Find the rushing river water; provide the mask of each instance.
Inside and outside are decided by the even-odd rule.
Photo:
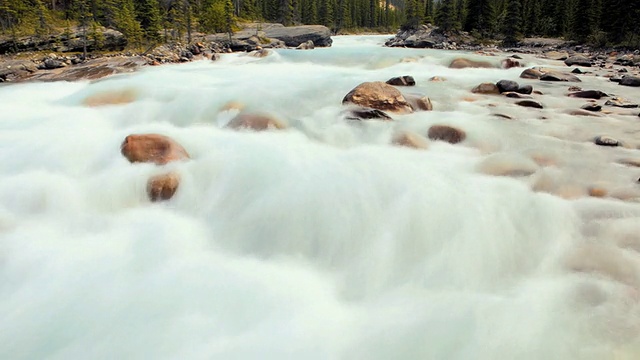
[[[158,67],[95,82],[19,84],[0,88],[0,359],[532,359],[636,359],[640,358],[640,208],[637,199],[639,169],[615,163],[622,158],[638,158],[639,118],[616,114],[600,118],[569,116],[563,111],[577,108],[586,101],[564,97],[568,85],[517,79],[522,69],[447,69],[452,58],[463,55],[499,63],[500,58],[431,50],[381,48],[386,36],[334,37],[334,47],[310,51],[278,50],[264,59],[228,53],[219,60]],[[414,75],[418,86],[403,91],[429,95],[435,111],[396,116],[396,121],[347,122],[340,114],[343,95],[363,81],[381,81],[404,74]],[[130,164],[119,152],[124,136],[136,133],[161,133],[183,144],[192,160],[165,165],[182,176],[180,189],[171,201],[151,204],[145,192],[147,178],[164,170],[149,164]],[[543,91],[544,110],[516,107],[510,99],[469,93],[478,82],[516,79]],[[431,141],[427,151],[389,145],[393,134],[403,129],[422,134],[433,124],[451,124],[468,132],[466,141],[456,145]],[[222,129],[235,110],[220,110],[231,101],[245,104],[247,111],[270,113],[288,123],[289,130],[254,133]],[[91,108],[82,104],[85,98],[108,91],[126,92],[135,102]],[[486,175],[497,166],[534,167],[534,175],[513,178]],[[631,145],[614,149],[595,146],[591,137],[607,133]],[[602,78],[588,77],[579,86],[620,93],[619,88]],[[591,185],[605,188],[612,197],[598,200],[580,193]],[[560,65],[546,60],[524,58],[528,65]],[[640,89],[623,89],[625,97],[640,100]],[[494,116],[495,112],[513,116],[513,121]],[[447,78],[445,82],[428,82],[432,76]]]

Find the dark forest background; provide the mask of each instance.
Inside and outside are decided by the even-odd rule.
[[[421,24],[432,23],[447,31],[467,31],[480,40],[501,40],[508,44],[515,43],[523,37],[561,37],[596,46],[613,46],[640,47],[640,0],[379,0],[0,0],[0,33],[5,36],[45,36],[66,31],[73,27],[81,26],[88,30],[89,36],[100,36],[96,29],[101,26],[113,28],[122,32],[132,44],[147,44],[182,39],[196,33],[232,32],[238,29],[238,24],[249,21],[276,22],[286,25],[323,24],[336,33],[353,33],[363,31],[394,32],[399,28],[415,28]]]

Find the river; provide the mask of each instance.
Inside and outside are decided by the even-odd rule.
[[[1,359],[519,359],[637,359],[640,355],[640,212],[636,169],[615,163],[621,158],[638,157],[633,147],[611,149],[595,146],[590,138],[605,133],[638,146],[638,117],[615,115],[599,118],[569,116],[564,110],[579,107],[585,101],[564,96],[568,85],[517,79],[522,69],[448,69],[449,62],[458,55],[499,63],[501,58],[449,51],[383,48],[384,36],[335,36],[333,47],[309,51],[277,50],[265,58],[226,53],[220,60],[154,67],[93,82],[28,83],[0,87],[0,352]],[[418,85],[402,91],[430,96],[435,111],[396,116],[394,121],[347,121],[341,116],[343,96],[362,81],[383,81],[399,75],[413,75]],[[165,165],[182,176],[181,188],[169,202],[150,203],[145,192],[147,178],[164,170],[151,164],[130,164],[120,153],[120,145],[127,134],[158,133],[172,137],[187,149],[192,160]],[[475,84],[502,79],[518,80],[542,91],[543,110],[518,107],[503,98],[470,94]],[[398,130],[424,134],[433,123],[464,128],[468,139],[457,145],[431,140],[427,151],[389,145]],[[260,132],[236,131],[222,128],[236,112],[223,109],[231,101],[244,104],[247,110],[272,114],[288,124],[288,130]],[[87,97],[113,91],[127,93],[134,101],[109,106],[85,107]],[[486,175],[499,167],[535,166],[532,176]],[[577,85],[611,92],[620,88],[602,78],[592,77]],[[612,197],[601,199],[582,194],[590,185],[605,188]],[[526,56],[527,66],[559,64]],[[627,98],[638,97],[638,89],[625,89]],[[495,117],[495,113],[510,115],[514,120]],[[435,75],[447,81],[428,82]]]

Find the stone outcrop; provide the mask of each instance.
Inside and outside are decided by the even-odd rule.
[[[276,39],[284,42],[286,46],[292,47],[296,47],[311,40],[315,47],[328,47],[332,45],[331,32],[327,27],[320,25],[304,25],[302,26],[285,27],[283,26],[271,26],[263,30],[266,36],[266,37]]]
[[[414,29],[402,29],[392,38],[385,43],[385,46],[394,47],[424,48],[447,49],[454,50],[462,48],[472,48],[475,39],[465,32],[444,32],[440,29],[430,24],[421,25]]]

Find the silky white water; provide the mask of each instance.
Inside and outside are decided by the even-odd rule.
[[[568,86],[517,79],[522,69],[447,69],[448,62],[458,56],[500,61],[460,52],[382,48],[386,36],[334,37],[334,47],[310,51],[278,50],[264,59],[228,53],[217,60],[151,68],[94,82],[21,84],[0,87],[0,359],[622,359],[640,358],[640,205],[632,201],[581,197],[571,200],[531,189],[544,177],[573,186],[598,185],[637,198],[639,170],[614,163],[619,158],[638,157],[638,117],[578,118],[562,113],[585,102],[563,96]],[[430,96],[435,111],[395,116],[395,122],[343,120],[341,98],[362,81],[381,81],[404,74],[415,76],[418,86],[401,90]],[[166,165],[130,164],[120,153],[120,144],[128,134],[159,133],[176,139],[192,155],[189,161]],[[468,91],[482,81],[519,80],[543,91],[544,110],[520,108],[504,97],[474,96]],[[395,132],[407,129],[423,135],[432,124],[451,124],[467,131],[467,141],[457,145],[431,141],[428,151],[392,146],[390,140]],[[235,110],[220,111],[230,100],[245,104],[248,112],[270,113],[289,124],[288,130],[257,132],[223,129]],[[554,161],[526,178],[488,176],[478,169],[497,156],[525,157],[539,153]],[[170,202],[150,203],[145,190],[147,178],[168,168],[181,174],[181,187]],[[134,92],[136,99],[131,103],[97,107],[82,105],[87,96],[108,92]],[[612,150],[593,145],[589,139],[604,132],[632,145]],[[620,92],[604,79],[592,77],[579,86]],[[556,65],[544,60],[526,58],[527,65]],[[638,98],[640,89],[624,89],[626,98]],[[494,112],[517,117],[510,121],[495,117]],[[446,77],[446,82],[427,82],[431,76]]]

